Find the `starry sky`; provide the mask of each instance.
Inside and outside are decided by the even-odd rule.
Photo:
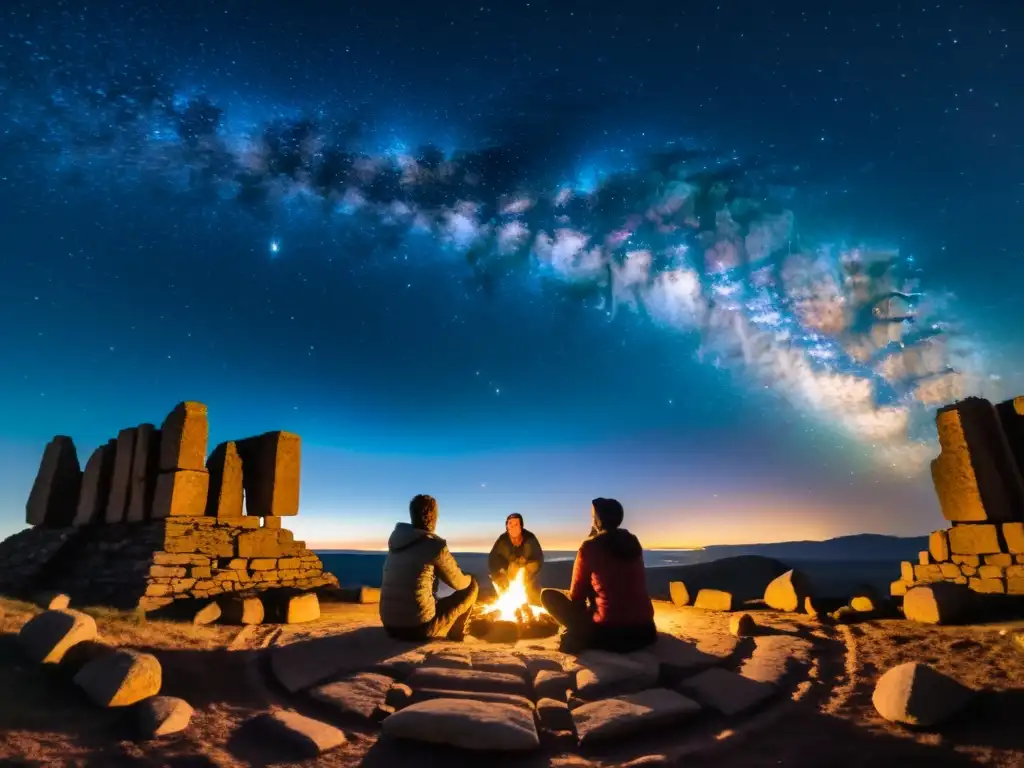
[[[1020,338],[1024,203],[1024,11],[1015,2],[658,2],[326,2],[322,0],[152,0],[138,3],[7,0],[0,9],[0,227],[0,535],[23,527],[24,504],[46,440],[58,433],[74,436],[81,459],[122,427],[160,420],[179,399],[209,405],[212,443],[277,428],[303,436],[302,513],[290,526],[314,547],[380,548],[413,493],[432,493],[441,503],[441,531],[456,549],[486,548],[515,510],[549,549],[572,548],[589,529],[589,499],[616,496],[648,548],[820,538],[864,531],[911,535],[937,528],[941,518],[927,476],[935,407],[971,393],[998,399],[1024,392]]]

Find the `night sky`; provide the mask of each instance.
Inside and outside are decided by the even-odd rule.
[[[456,549],[489,546],[509,512],[520,512],[548,549],[574,547],[589,529],[589,499],[612,495],[625,503],[628,525],[649,548],[815,538],[867,531],[911,535],[940,525],[928,475],[935,407],[971,393],[999,399],[1024,392],[1020,334],[1024,272],[1024,11],[1017,2],[692,2],[329,2],[325,0],[165,0],[133,3],[5,0],[0,12],[0,536],[23,527],[25,501],[46,440],[58,433],[74,436],[81,460],[120,428],[160,420],[181,399],[209,405],[212,443],[283,428],[303,436],[302,513],[290,526],[313,546],[380,548],[414,493],[432,493],[441,502],[441,532]]]

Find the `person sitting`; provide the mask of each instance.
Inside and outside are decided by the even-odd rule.
[[[398,522],[389,538],[387,555],[384,566],[379,607],[380,618],[386,632],[394,638],[418,642],[433,639],[463,640],[467,622],[478,595],[478,584],[475,578],[463,572],[451,554],[444,539],[435,534],[438,515],[438,503],[430,495],[416,495],[409,504],[410,523]],[[456,591],[447,597],[435,599],[437,578]]]
[[[506,518],[506,531],[497,538],[488,556],[488,569],[491,580],[500,589],[506,589],[510,581],[515,578],[520,570],[524,571],[523,576],[529,602],[537,604],[539,600],[538,580],[544,557],[542,549],[535,535],[523,527],[523,518],[521,514],[513,513]]]
[[[623,506],[615,499],[596,498],[592,502],[593,535],[580,546],[575,559],[570,589],[567,595],[563,590],[545,589],[541,592],[541,604],[564,628],[561,644],[562,651],[573,653],[589,648],[626,653],[651,645],[656,639],[653,604],[648,594],[642,546],[636,536],[621,527],[624,516]]]

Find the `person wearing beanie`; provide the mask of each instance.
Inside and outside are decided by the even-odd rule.
[[[538,540],[534,534],[523,527],[523,516],[518,513],[511,513],[506,519],[506,531],[497,538],[488,556],[488,569],[491,580],[500,591],[506,589],[510,580],[515,578],[520,570],[524,570],[524,580],[529,602],[539,604],[539,592],[538,583],[539,573],[543,565],[544,555]]]
[[[648,646],[657,640],[653,606],[647,588],[642,546],[636,536],[621,527],[624,517],[623,507],[616,499],[597,498],[592,501],[592,534],[580,547],[576,556],[569,593],[555,589],[541,590],[541,604],[564,628],[560,645],[564,652],[577,653],[587,648],[626,653]]]

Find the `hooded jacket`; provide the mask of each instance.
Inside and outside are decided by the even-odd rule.
[[[488,568],[492,579],[501,569],[510,570],[510,566],[517,558],[524,557],[526,575],[532,578],[540,571],[544,561],[543,551],[535,535],[523,528],[522,535],[522,542],[518,548],[513,544],[510,535],[506,532],[500,535],[494,544],[488,558]]]
[[[416,528],[409,523],[399,522],[388,540],[388,553],[384,564],[379,611],[382,624],[387,627],[410,628],[421,626],[435,618],[436,604],[434,593],[435,575],[455,590],[463,590],[471,584],[470,577],[462,571],[449,551],[445,540],[435,534]]]
[[[596,606],[592,618],[595,623],[603,626],[618,627],[644,625],[653,622],[654,610],[647,589],[642,547],[636,536],[623,528],[600,533],[585,541],[579,549],[575,560],[569,596],[571,600],[581,602],[590,597]]]

